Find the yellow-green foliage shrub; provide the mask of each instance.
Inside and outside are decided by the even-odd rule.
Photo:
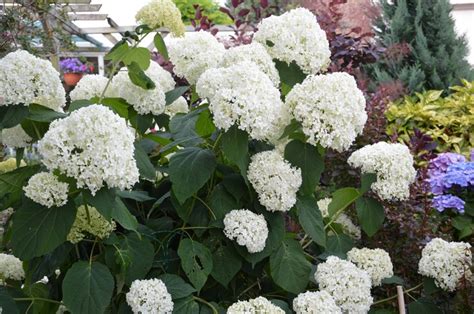
[[[441,152],[448,151],[453,151],[467,155],[474,146],[474,82],[470,82],[463,80],[463,86],[455,86],[450,88],[454,91],[451,95],[444,97],[442,95],[443,91],[438,91],[434,90],[421,93],[416,93],[415,96],[407,96],[403,99],[395,102],[390,105],[386,113],[387,118],[389,122],[387,129],[388,135],[398,134],[400,141],[408,141],[416,128],[429,135],[439,143],[437,150]]]
[[[202,11],[203,15],[208,17],[214,24],[219,25],[227,25],[232,24],[231,19],[224,13],[220,11],[220,6],[218,2],[214,0],[198,0],[194,1],[182,0],[173,0],[173,1],[179,9],[181,11],[183,22],[188,25],[191,24],[190,21],[195,18],[195,14],[196,10],[193,5],[199,5]]]

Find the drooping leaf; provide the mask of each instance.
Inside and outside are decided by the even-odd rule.
[[[135,47],[128,49],[128,51],[124,55],[122,60],[125,65],[131,65],[132,63],[136,63],[141,69],[141,70],[145,71],[150,65],[151,56],[150,52],[147,48],[141,47]]]
[[[110,108],[116,113],[120,116],[125,119],[129,119],[129,113],[128,115],[130,105],[123,99],[121,98],[105,98],[100,102],[104,105]]]
[[[156,170],[150,159],[148,155],[141,145],[140,146],[140,142],[137,142],[133,145],[135,146],[135,150],[134,154],[137,164],[139,171],[141,177],[151,181],[154,181],[156,177]]]
[[[148,192],[144,191],[134,190],[132,191],[117,191],[117,193],[116,193],[119,197],[127,199],[131,199],[140,202],[144,202],[154,200],[156,199],[150,196],[149,196]]]
[[[212,270],[213,266],[212,255],[210,251],[207,247],[196,241],[194,241],[188,238],[181,240],[178,250],[178,255],[181,260],[181,265],[187,276],[195,288],[199,291],[203,287],[206,282],[208,277]]]
[[[158,31],[154,37],[154,44],[157,49],[159,53],[164,59],[166,61],[170,60],[169,59],[167,48],[163,39],[163,38],[159,32]]]
[[[248,146],[248,134],[244,131],[241,130],[235,125],[222,135],[221,142],[222,150],[226,158],[239,167],[242,176],[246,177],[247,168],[249,163]]]
[[[36,104],[31,104],[29,107],[29,112],[28,119],[33,121],[44,122],[50,122],[56,119],[67,117],[67,114],[58,112],[46,107]]]
[[[189,87],[190,86],[180,86],[178,87],[165,93],[166,104],[167,106],[170,105],[185,93],[188,91]]]
[[[119,237],[118,247],[123,251],[124,251],[130,260],[130,263],[127,268],[125,272],[125,281],[127,285],[131,284],[133,280],[144,278],[152,266],[154,254],[154,248],[151,242],[147,238],[143,237],[141,239],[134,233],[130,233],[125,236]]]
[[[370,237],[374,235],[382,226],[385,218],[385,213],[382,204],[371,198],[366,197],[362,197],[356,200],[356,207],[359,223],[366,234]]]
[[[27,117],[29,113],[28,107],[21,104],[10,106],[0,106],[0,130],[7,128],[11,128],[17,125]]]
[[[116,189],[108,189],[107,187],[103,187],[103,188],[96,192],[97,193],[93,196],[89,193],[83,193],[84,202],[96,208],[99,213],[105,218],[110,221],[112,217],[112,212],[114,208],[114,205],[116,197]]]
[[[391,284],[404,285],[404,280],[401,278],[397,276],[393,276],[391,277],[382,279],[382,283],[385,284]]]
[[[368,174],[363,174],[361,177],[361,184],[360,193],[363,194],[370,190],[372,183],[376,182],[377,178],[377,175],[372,173],[366,173]]]
[[[37,141],[44,137],[49,128],[49,123],[47,122],[43,122],[33,121],[29,119],[25,119],[21,122],[21,126],[26,133],[34,140],[32,141]]]
[[[346,253],[354,247],[354,243],[352,239],[348,236],[344,234],[339,234],[335,235],[331,235],[327,237],[327,247],[324,253],[319,256],[322,258],[326,258],[329,256],[334,255],[344,259],[346,258]]]
[[[216,185],[210,196],[209,204],[214,213],[216,217],[216,221],[211,224],[223,228],[223,220],[226,214],[232,210],[238,208],[240,208],[239,203],[224,187],[221,183],[220,185]]]
[[[211,135],[216,129],[211,117],[210,111],[207,109],[203,111],[202,111],[199,116],[196,122],[196,132],[202,137],[207,137]]]
[[[136,62],[133,62],[129,65],[127,65],[128,73],[130,80],[136,85],[142,88],[147,90],[155,88],[155,84],[145,73]]]
[[[62,285],[63,301],[68,310],[74,313],[103,314],[110,302],[114,288],[114,280],[108,268],[102,264],[95,262],[91,263],[83,261],[79,261],[74,264],[67,272]]]
[[[213,260],[213,267],[211,275],[215,280],[226,288],[229,283],[242,267],[242,263],[239,256],[231,246],[221,246],[214,252],[212,256]]]
[[[138,226],[138,223],[135,217],[130,212],[126,206],[123,202],[119,197],[116,197],[115,200],[113,209],[112,214],[112,218],[118,222],[122,227],[128,230],[136,231]]]
[[[32,282],[36,282],[40,280],[45,276],[49,277],[53,275],[58,268],[68,259],[68,255],[71,250],[74,246],[69,242],[65,242],[49,253],[40,257],[33,258],[32,260],[28,261],[27,268],[27,281]]]
[[[335,214],[343,212],[345,208],[346,208],[356,200],[360,197],[359,191],[354,188],[342,188],[335,191],[332,195],[332,200],[328,207],[329,215],[332,218]]]
[[[314,197],[307,196],[305,197],[299,197],[296,204],[296,208],[298,209],[298,215],[299,221],[306,233],[310,235],[311,239],[320,246],[325,247],[326,245],[326,231],[325,233],[323,218],[321,212],[318,208]]]
[[[185,139],[185,141],[181,141],[178,145],[185,146],[193,146],[197,145],[203,141],[196,131],[196,123],[199,117],[201,110],[197,109],[186,114],[177,114],[171,119],[169,123],[170,131],[173,137],[177,141]]]
[[[20,313],[13,299],[8,293],[7,289],[3,286],[0,286],[0,309],[1,307],[4,313],[18,314]]]
[[[295,84],[302,83],[306,76],[299,66],[293,61],[293,62],[289,64],[283,61],[278,60],[274,59],[275,64],[282,82],[292,88]]]
[[[158,279],[162,280],[166,287],[168,291],[171,295],[173,300],[175,300],[187,297],[196,291],[190,284],[186,283],[184,279],[174,274],[163,274],[158,277]]]
[[[173,314],[200,314],[200,309],[199,305],[194,299],[192,296],[188,296],[188,297],[180,299],[175,302],[173,310]]]

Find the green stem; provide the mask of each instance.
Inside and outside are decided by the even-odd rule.
[[[210,212],[211,213],[214,220],[217,220],[216,216],[212,209],[200,198],[198,196],[194,196],[194,198],[200,201]]]
[[[14,298],[15,301],[42,301],[52,303],[58,304],[62,304],[61,302],[54,300],[47,299],[43,298],[36,297],[33,297],[29,298]]]
[[[210,308],[213,312],[213,314],[218,314],[218,312],[216,308],[210,303],[203,299],[195,296],[193,296],[193,299],[199,302],[204,304]]]
[[[394,296],[389,297],[378,301],[373,303],[372,305],[376,305],[384,303],[391,300],[396,299],[398,295],[394,295]],[[423,283],[421,283],[416,286],[404,291],[403,293],[406,294],[417,289],[418,289],[423,286]]]

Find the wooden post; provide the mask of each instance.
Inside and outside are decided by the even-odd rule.
[[[98,71],[100,75],[105,76],[105,72],[104,59],[104,55],[99,55],[98,58]]]
[[[399,310],[399,314],[406,314],[405,303],[403,289],[403,287],[399,285],[397,287],[398,304]]]

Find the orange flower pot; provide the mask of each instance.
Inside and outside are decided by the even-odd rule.
[[[75,86],[83,76],[83,74],[81,73],[65,73],[64,75],[64,79],[65,83],[69,86]]]

